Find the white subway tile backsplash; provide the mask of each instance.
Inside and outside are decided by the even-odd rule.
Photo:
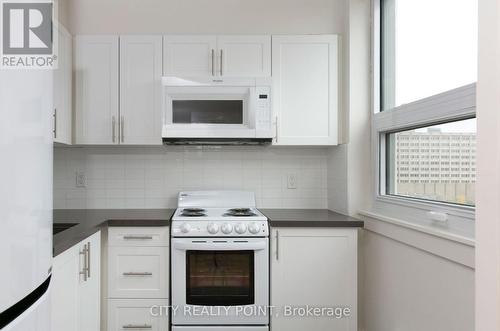
[[[258,206],[262,208],[327,208],[327,150],[323,148],[256,148],[252,147],[240,148],[233,147],[215,148],[174,147],[170,148],[159,147],[137,148],[128,147],[120,148],[109,147],[63,148],[57,147],[54,153],[54,208],[171,208],[176,207],[177,195],[180,190],[250,190],[255,192]],[[84,171],[87,177],[87,187],[83,188],[76,188],[76,171]],[[287,176],[290,172],[297,175],[297,189],[287,189]]]

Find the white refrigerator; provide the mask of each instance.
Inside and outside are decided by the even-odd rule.
[[[0,329],[20,331],[50,331],[50,282],[52,259],[52,195],[53,131],[52,70],[0,70]]]

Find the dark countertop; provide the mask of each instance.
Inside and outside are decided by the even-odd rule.
[[[169,226],[171,218],[176,209],[81,209],[77,210],[71,209],[58,209],[54,210],[53,219],[53,223],[79,223],[77,225],[58,233],[53,236],[53,256],[55,257],[69,248],[100,230],[104,226]],[[360,220],[325,209],[260,209],[261,212],[269,218],[271,227],[363,227],[364,222]]]
[[[69,248],[100,230],[103,226],[168,226],[175,209],[81,209],[77,210],[71,209],[59,209],[53,211],[53,223],[79,223],[77,225],[58,233],[53,236],[53,256],[55,257]]]
[[[355,218],[338,213],[325,209],[258,209],[269,218],[271,227],[364,227],[364,222]]]

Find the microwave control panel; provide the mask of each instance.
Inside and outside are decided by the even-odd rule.
[[[271,88],[267,86],[257,86],[256,89],[256,128],[258,132],[265,132],[270,131],[272,126],[271,103]]]

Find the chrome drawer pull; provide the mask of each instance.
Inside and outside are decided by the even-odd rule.
[[[137,325],[127,324],[129,325],[125,325],[121,328],[126,329],[152,329],[152,326],[150,325],[145,324],[143,325]]]
[[[123,275],[126,276],[151,276],[153,275],[152,272],[124,272]]]
[[[87,244],[84,244],[83,249],[79,251],[79,255],[83,255],[83,267],[81,271],[78,273],[81,275],[83,275],[83,280],[86,281],[87,281],[89,274],[89,269],[88,260],[89,262],[88,255],[88,249]]]
[[[90,270],[91,264],[91,244],[92,243],[88,242],[87,247],[87,277],[90,278],[91,276],[91,268]]]
[[[124,236],[123,239],[126,240],[152,240],[153,238],[153,236]]]

